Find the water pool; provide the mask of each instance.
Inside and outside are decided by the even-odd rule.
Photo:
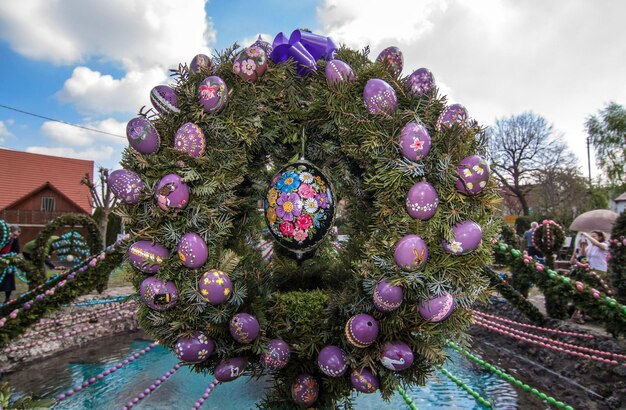
[[[129,335],[100,342],[27,367],[4,378],[15,389],[17,397],[26,393],[40,397],[52,397],[95,376],[131,354],[149,345],[151,341],[136,338],[138,335]],[[53,409],[119,409],[177,363],[176,356],[160,345],[145,355],[95,384],[56,405]],[[183,367],[149,396],[137,405],[136,409],[190,409],[214,378],[198,375]],[[452,360],[444,365],[446,369],[491,401],[495,409],[519,409],[517,392],[511,385],[491,374],[475,367],[455,351],[449,350],[449,354]],[[457,386],[440,372],[435,372],[425,387],[416,387],[406,391],[420,410],[437,409],[482,409],[471,396]],[[270,386],[267,381],[242,378],[231,382],[218,385],[204,404],[201,409],[254,409],[257,401],[263,396],[263,390]],[[355,409],[405,409],[409,407],[398,393],[387,403],[378,394],[368,395],[355,395]]]

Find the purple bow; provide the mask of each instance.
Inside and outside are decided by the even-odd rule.
[[[269,56],[275,63],[280,64],[292,57],[297,63],[297,72],[301,77],[317,70],[316,61],[322,58],[328,61],[334,57],[336,47],[331,38],[300,30],[294,30],[288,40],[282,32],[277,35],[273,42],[273,50]]]

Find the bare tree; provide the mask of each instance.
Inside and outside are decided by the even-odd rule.
[[[531,112],[527,112],[522,114],[496,120],[496,124],[488,129],[489,141],[489,154],[493,171],[500,182],[519,202],[523,215],[529,215],[528,195],[535,185],[542,183],[548,174],[553,175],[561,171],[576,168],[576,158],[569,150],[560,135],[555,135],[553,128],[544,118]]]
[[[109,216],[117,203],[117,199],[110,190],[108,184],[109,172],[108,168],[100,167],[98,171],[99,173],[99,182],[96,186],[87,172],[80,183],[88,187],[91,193],[90,204],[94,209],[100,209],[100,217],[98,223],[99,230],[101,235],[102,243],[106,245],[106,238]]]

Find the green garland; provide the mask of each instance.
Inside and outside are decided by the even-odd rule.
[[[60,229],[64,229],[73,230],[80,226],[86,228],[89,234],[86,239],[92,255],[96,255],[101,252],[103,248],[99,232],[98,226],[93,219],[89,216],[81,214],[65,214],[55,219],[46,225],[44,229],[37,235],[35,246],[35,251],[33,255],[33,263],[36,269],[29,273],[29,288],[33,289],[46,281],[44,261],[46,257],[46,246],[50,237]]]
[[[110,253],[104,260],[98,262],[97,266],[88,268],[83,272],[77,272],[75,278],[61,287],[55,287],[55,291],[53,295],[46,296],[44,300],[32,303],[30,310],[23,309],[22,307],[26,300],[21,300],[17,306],[11,306],[10,309],[22,308],[19,313],[15,319],[8,320],[0,330],[0,347],[4,347],[11,341],[27,330],[29,326],[36,322],[42,317],[55,311],[64,305],[68,304],[77,297],[88,293],[96,289],[102,282],[102,277],[108,277],[110,272],[122,262],[125,252],[119,248]],[[79,269],[76,268],[69,272],[75,272]],[[58,281],[50,285],[55,286]],[[64,279],[60,278],[59,281]]]
[[[469,359],[505,380],[540,398],[541,399],[546,401],[550,404],[562,409],[569,410],[573,410],[573,407],[570,406],[561,401],[557,401],[554,397],[548,395],[526,384],[512,376],[500,370],[494,366],[464,349],[449,340],[448,345],[449,346]]]
[[[496,252],[504,252],[508,259],[508,265],[513,266],[524,264],[533,271],[534,278],[533,280],[544,293],[550,292],[554,299],[558,299],[561,310],[567,311],[567,306],[571,303],[577,308],[582,310],[591,317],[604,323],[607,331],[615,336],[626,334],[626,306],[619,303],[613,298],[594,288],[583,283],[582,291],[576,288],[576,281],[567,276],[560,275],[552,269],[545,268],[530,257],[525,264],[519,250],[510,248],[505,244],[500,243],[495,246]],[[548,310],[549,315],[552,310]]]
[[[515,307],[533,323],[537,325],[544,325],[546,321],[545,316],[541,313],[537,307],[536,307],[514,288],[503,281],[493,269],[487,267],[485,269],[485,273],[490,279],[490,285],[494,288]],[[505,254],[501,253],[496,253],[502,255],[503,260],[505,260]]]
[[[610,258],[608,262],[608,276],[611,286],[616,292],[615,298],[622,304],[626,304],[626,209],[618,217],[615,222],[611,234],[610,249]]]
[[[478,393],[472,389],[465,383],[461,380],[456,377],[444,368],[440,366],[438,368],[443,374],[460,387],[473,397],[478,403],[484,407],[488,408],[492,408],[491,402],[483,397]]]
[[[364,52],[341,48],[336,55],[355,69],[356,82],[328,85],[324,76],[325,62],[319,62],[319,71],[303,78],[295,74],[293,63],[270,65],[257,83],[240,82],[231,69],[237,53],[233,47],[214,58],[211,74],[221,77],[228,86],[228,106],[219,114],[208,114],[197,101],[198,87],[209,72],[190,72],[185,64],[173,71],[180,114],[162,115],[153,122],[162,140],[159,152],[146,156],[129,148],[124,151],[122,166],[139,174],[146,187],[138,205],[121,205],[118,212],[134,240],[150,240],[174,251],[183,233],[198,232],[209,245],[209,261],[199,270],[184,269],[177,257],[169,257],[162,265],[156,277],[176,283],[180,296],[176,307],[159,313],[142,306],[138,315],[143,329],[171,349],[179,338],[200,329],[216,341],[217,351],[205,361],[193,366],[197,372],[213,371],[219,361],[234,356],[248,356],[251,374],[259,375],[263,370],[258,359],[269,339],[280,337],[292,348],[290,363],[281,372],[272,374],[273,385],[262,405],[273,408],[293,408],[289,390],[297,374],[308,371],[324,383],[316,406],[332,408],[338,403],[349,401],[352,389],[348,379],[322,377],[316,365],[317,354],[325,345],[334,344],[346,351],[351,368],[372,367],[379,378],[383,397],[390,398],[398,384],[423,384],[432,366],[443,362],[446,339],[464,340],[471,322],[470,305],[477,300],[486,301],[485,290],[490,282],[482,270],[493,257],[488,245],[465,255],[449,255],[441,249],[441,239],[451,240],[453,224],[471,218],[483,228],[483,239],[497,236],[500,224],[492,217],[499,196],[492,180],[479,195],[466,196],[455,190],[457,164],[468,155],[483,152],[484,131],[474,124],[437,130],[435,124],[447,101],[434,93],[417,98],[406,93],[406,80],[393,77],[381,62],[373,63]],[[255,245],[262,239],[263,215],[256,209],[277,169],[303,155],[325,173],[333,183],[336,200],[345,203],[343,231],[351,240],[338,251],[328,239],[318,247],[313,258],[298,261],[277,246],[268,264]],[[417,234],[426,240],[431,254],[423,271],[405,272],[393,263],[395,243],[406,234]],[[431,152],[418,164],[403,159],[397,143],[401,128],[415,119],[426,126],[432,138]],[[364,107],[362,93],[368,79],[383,78],[397,91],[399,109],[392,115],[370,115]],[[407,193],[413,184],[426,179],[439,192],[439,209],[433,218],[420,223],[405,212]],[[190,188],[189,206],[182,210],[163,212],[154,201],[158,180],[171,172],[180,175]],[[381,322],[381,331],[376,343],[364,350],[350,346],[343,335],[347,319],[358,313],[370,313]],[[197,290],[197,279],[211,268],[227,273],[235,285],[229,302],[218,306],[207,305]],[[442,323],[427,323],[415,313],[418,304],[440,293],[458,291],[466,296],[457,299],[457,310]],[[207,141],[207,153],[194,159],[174,149],[172,136],[186,121],[201,126]],[[382,368],[379,360],[382,343],[395,340],[406,342],[417,356],[414,365],[400,373]],[[391,314],[376,313],[372,301],[373,288],[384,278],[404,288],[404,304]],[[228,333],[228,320],[237,312],[247,312],[259,319],[261,336],[248,346],[235,343]],[[136,271],[131,278],[136,289],[147,276]]]

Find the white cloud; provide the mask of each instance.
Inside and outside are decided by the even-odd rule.
[[[13,136],[13,134],[8,130],[7,125],[11,125],[13,121],[9,120],[6,123],[6,125],[4,121],[0,121],[0,143],[4,142],[4,138]]]
[[[33,146],[26,147],[26,152],[42,154],[63,157],[99,161],[110,161],[117,150],[109,146],[98,146],[82,150],[77,150],[73,148],[65,147],[55,147]]]
[[[56,142],[66,145],[75,146],[86,146],[99,142],[115,143],[119,145],[126,145],[127,143],[125,136],[126,123],[120,122],[112,118],[99,121],[87,122],[78,125],[85,127],[98,130],[113,134],[119,135],[119,137],[88,130],[61,123],[49,121],[44,122],[41,127],[41,132],[48,136]]]
[[[210,45],[214,44],[216,35],[211,19],[206,17],[204,0],[190,0],[182,2],[173,2],[169,0],[113,0],[105,1],[61,0],[55,1],[34,0],[23,2],[0,2],[0,39],[5,39],[13,49],[26,57],[66,65],[78,64],[58,95],[61,100],[75,105],[80,112],[97,114],[117,112],[135,113],[141,106],[149,103],[149,89],[167,80],[167,70],[178,66],[179,62],[188,62],[198,53],[210,54]],[[125,73],[120,79],[89,68],[89,61],[101,61],[122,68]]]
[[[403,51],[405,62],[404,76],[421,66],[432,70],[440,90],[451,94],[449,101],[465,105],[471,115],[483,125],[493,124],[494,120],[530,110],[543,116],[564,134],[571,148],[579,158],[586,158],[584,122],[587,116],[595,113],[610,101],[626,104],[626,77],[623,68],[626,64],[626,27],[622,21],[626,11],[626,2],[572,0],[565,5],[559,2],[500,0],[448,0],[444,2],[324,0],[318,9],[320,32],[329,35],[338,43],[344,43],[358,50],[370,44],[372,60],[384,47],[397,46]]]

